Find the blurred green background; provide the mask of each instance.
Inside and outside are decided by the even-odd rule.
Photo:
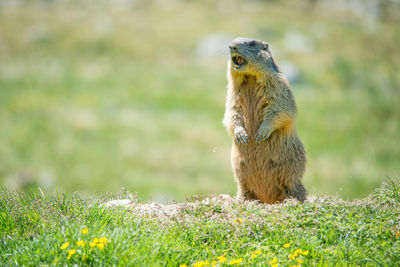
[[[317,1],[260,1],[108,0],[32,1],[0,0],[0,183],[11,188],[25,189],[36,185],[49,192],[116,192],[122,187],[137,193],[140,199],[153,201],[182,200],[196,194],[236,193],[236,188],[230,165],[231,138],[222,126],[226,89],[227,44],[237,36],[257,38],[269,42],[275,59],[289,78],[298,104],[298,132],[308,151],[308,163],[304,181],[310,195],[338,194],[347,199],[367,196],[384,178],[398,176],[400,172],[400,51],[400,4],[396,1]]]

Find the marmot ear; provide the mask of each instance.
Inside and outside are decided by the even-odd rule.
[[[269,44],[264,42],[263,45],[263,50],[269,51]]]

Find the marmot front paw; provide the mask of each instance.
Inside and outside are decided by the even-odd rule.
[[[259,143],[265,140],[270,136],[271,132],[271,131],[268,126],[264,125],[261,125],[256,134],[255,137],[256,142]]]
[[[236,127],[234,131],[234,133],[235,139],[238,144],[242,143],[243,144],[247,144],[248,142],[248,135],[246,131],[243,127]]]

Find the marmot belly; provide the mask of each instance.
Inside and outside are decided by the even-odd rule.
[[[287,189],[292,187],[297,181],[304,171],[305,167],[305,156],[304,149],[300,142],[295,142],[298,136],[290,136],[284,137],[274,134],[272,134],[269,140],[265,142],[259,143],[252,141],[245,145],[234,143],[232,149],[232,166],[237,178],[254,194],[255,198],[266,203],[274,203],[283,201],[287,196]]]

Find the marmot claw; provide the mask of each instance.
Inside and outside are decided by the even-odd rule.
[[[248,142],[248,136],[244,128],[239,128],[239,129],[235,131],[235,139],[238,144],[242,143],[243,144],[247,144]]]
[[[271,133],[271,132],[268,127],[260,127],[255,136],[255,139],[257,143],[259,143],[269,138],[269,137]]]

